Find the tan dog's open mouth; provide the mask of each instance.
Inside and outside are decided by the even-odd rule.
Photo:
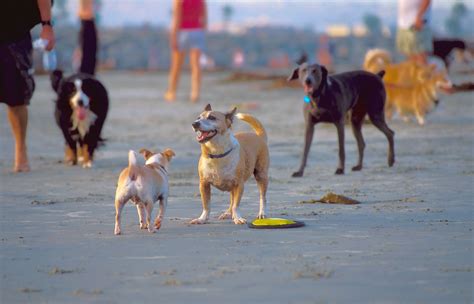
[[[217,133],[217,131],[216,130],[204,131],[198,130],[196,131],[197,135],[196,138],[199,143],[203,143],[209,140],[214,137]]]

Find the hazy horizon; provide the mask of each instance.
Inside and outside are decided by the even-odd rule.
[[[386,26],[394,26],[396,22],[396,0],[374,1],[346,1],[338,0],[330,2],[324,1],[292,1],[288,0],[262,1],[235,0],[231,1],[215,0],[208,1],[209,23],[210,25],[222,22],[222,7],[228,3],[235,9],[230,21],[241,24],[256,23],[274,25],[283,25],[322,31],[330,25],[337,24],[344,24],[351,25],[362,24],[362,18],[366,13],[377,14]],[[109,27],[148,24],[163,26],[168,26],[170,22],[172,1],[141,0],[102,0],[103,4],[101,18],[101,25]],[[444,20],[449,12],[449,8],[456,2],[455,0],[433,1],[433,10],[434,20],[441,18],[440,22],[433,21],[433,26],[440,29],[444,24]],[[71,22],[76,20],[77,1],[69,0],[68,7]],[[470,10],[470,18],[472,19],[473,2],[464,2]]]

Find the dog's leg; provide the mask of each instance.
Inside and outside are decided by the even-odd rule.
[[[140,229],[147,229],[147,226],[145,222],[145,210],[143,205],[140,201],[136,206],[139,217],[139,225]]]
[[[302,157],[299,169],[291,175],[293,176],[291,177],[302,177],[303,175],[305,166],[306,166],[308,154],[312,143],[314,131],[315,124],[312,119],[310,113],[307,114],[305,129],[305,133],[304,148]]]
[[[337,130],[338,135],[339,155],[339,162],[336,172],[335,170],[335,174],[339,175],[344,174],[345,158],[345,147],[344,143],[345,139],[344,131],[344,121],[342,118],[342,120],[335,123]]]
[[[385,134],[389,143],[388,156],[388,163],[389,167],[392,167],[395,162],[394,143],[394,134],[395,134],[387,125],[383,117],[370,117],[370,118],[372,122],[379,130]]]
[[[91,168],[92,166],[92,161],[91,156],[89,152],[89,147],[87,144],[83,144],[82,146],[82,150],[83,162],[82,164],[83,168]]]
[[[260,195],[260,201],[259,212],[257,218],[262,219],[266,217],[266,194],[268,186],[268,177],[261,177],[258,175],[256,175],[257,184],[259,189]]]
[[[209,217],[210,211],[210,201],[211,195],[210,188],[210,184],[206,183],[200,182],[200,192],[203,210],[202,213],[199,218],[194,219],[189,223],[194,224],[203,224],[207,222]]]
[[[115,217],[115,227],[114,231],[115,235],[120,235],[121,233],[121,213],[123,208],[125,204],[128,200],[128,197],[127,199],[123,197],[116,196],[115,203],[116,214]]]
[[[232,202],[233,200],[232,209],[232,217],[235,224],[244,224],[246,223],[246,219],[241,216],[238,208],[239,208],[240,201],[244,190],[243,183],[240,184],[242,185],[235,187],[232,191]]]
[[[160,197],[159,208],[159,212],[155,220],[155,227],[156,229],[160,229],[161,225],[163,219],[167,204],[167,197],[162,197],[161,199]]]
[[[356,138],[358,150],[358,161],[357,165],[352,168],[353,171],[358,171],[362,169],[363,165],[363,160],[364,154],[365,144],[361,130],[365,114],[362,116],[357,114],[359,113],[353,113],[351,118],[352,130],[355,138]]]
[[[66,165],[76,165],[77,163],[76,149],[74,149],[68,144],[66,144],[65,147],[65,152],[64,161]],[[75,146],[75,143],[74,144]]]
[[[146,222],[148,229],[148,230],[150,233],[154,233],[155,232],[154,225],[151,224],[151,219],[153,207],[153,202],[150,200],[146,202],[145,201],[146,218]]]
[[[230,194],[230,203],[228,209],[221,213],[221,214],[218,218],[219,220],[223,220],[232,218],[232,194]]]

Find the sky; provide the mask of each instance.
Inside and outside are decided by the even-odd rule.
[[[323,30],[331,24],[344,24],[353,25],[362,23],[362,17],[368,12],[376,14],[389,26],[395,24],[396,16],[396,0],[361,0],[357,1],[343,0],[323,1],[312,0],[207,0],[210,24],[222,22],[222,8],[226,3],[234,7],[234,14],[231,21],[242,23],[267,22],[271,24],[289,25],[302,28],[310,28],[314,30]],[[138,25],[145,23],[150,23],[156,25],[167,26],[170,21],[172,0],[102,0],[103,4],[102,13],[102,25],[109,26]],[[449,8],[458,0],[433,0],[433,8],[435,12],[442,12],[441,16],[445,17],[449,11]],[[78,0],[69,0],[69,12],[75,12]],[[472,12],[474,8],[474,0],[463,1]]]

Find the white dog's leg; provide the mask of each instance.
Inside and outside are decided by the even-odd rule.
[[[153,202],[151,201],[147,201],[147,203],[145,203],[146,217],[146,225],[147,223],[148,230],[150,233],[154,233],[155,232],[154,225],[151,224],[151,219],[153,207]]]
[[[140,229],[147,229],[147,226],[145,222],[145,210],[143,205],[140,201],[136,206],[139,218],[139,225]]]
[[[155,227],[156,229],[160,229],[161,225],[163,219],[167,204],[167,197],[163,198],[161,198],[159,204],[159,212],[155,220]]]

